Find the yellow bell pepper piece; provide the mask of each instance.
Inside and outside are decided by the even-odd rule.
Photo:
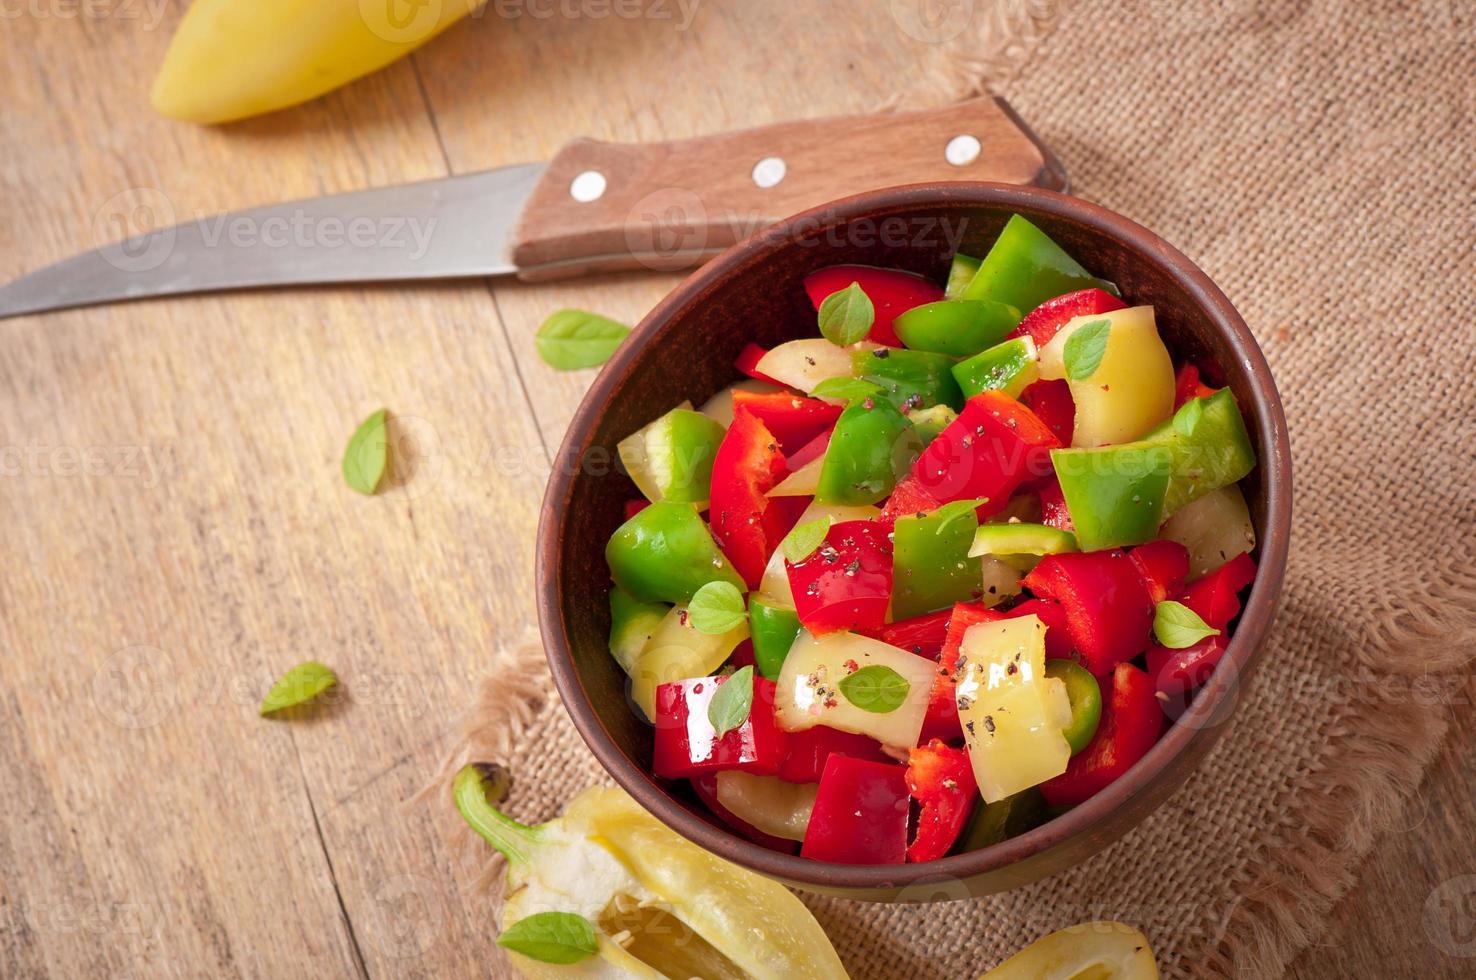
[[[502,929],[536,913],[557,911],[581,915],[594,926],[599,948],[594,955],[570,965],[552,965],[515,953],[508,954],[521,973],[530,979],[699,977],[768,980],[845,980],[846,972],[824,932],[803,904],[782,885],[716,857],[666,828],[620,789],[595,787],[573,798],[560,818],[532,828],[498,813],[486,794],[501,772],[494,767],[468,765],[457,775],[452,789],[456,804],[468,824],[508,858]]]
[[[656,689],[663,683],[705,676],[718,669],[738,645],[750,635],[746,619],[731,631],[716,635],[700,632],[692,624],[685,605],[673,606],[655,629],[636,659],[629,674],[631,681],[631,696],[647,719],[654,722]]]
[[[1123,923],[1111,921],[1096,921],[1073,926],[1050,934],[1033,943],[981,976],[980,980],[1130,980],[1157,980],[1159,973],[1147,938],[1139,931]]]
[[[1152,306],[1140,306],[1104,313],[1073,318],[1040,350],[1039,375],[1046,379],[1067,379],[1076,406],[1073,447],[1090,447],[1130,442],[1143,436],[1173,415],[1175,376],[1171,358],[1157,331]],[[1077,329],[1106,320],[1110,325],[1105,348],[1095,369],[1084,378],[1068,378],[1064,358],[1066,344]]]
[[[774,709],[779,728],[795,733],[822,725],[843,731],[869,736],[888,746],[905,747],[916,746],[925,717],[937,666],[930,658],[918,656],[879,640],[842,630],[817,636],[802,628],[783,663],[776,685]],[[842,682],[851,674],[871,666],[889,667],[909,685],[902,703],[890,711],[872,711],[854,704],[843,693]]]
[[[991,804],[1065,772],[1072,751],[1063,733],[1071,718],[1069,698],[1062,680],[1045,676],[1045,625],[1034,615],[971,626],[964,635],[960,651],[960,669],[956,690],[957,709],[981,795]]]
[[[304,102],[378,69],[408,53],[481,6],[485,0],[438,0],[432,3],[398,3],[393,0],[194,0],[179,24],[150,94],[155,110],[172,118],[201,123],[218,123],[249,117]]]

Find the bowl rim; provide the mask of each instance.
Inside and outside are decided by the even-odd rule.
[[[833,891],[892,889],[950,879],[968,879],[1013,865],[1092,831],[1153,782],[1199,738],[1216,737],[1232,713],[1242,677],[1247,675],[1271,626],[1283,580],[1291,530],[1291,455],[1283,407],[1269,367],[1253,334],[1220,288],[1183,253],[1137,222],[1083,199],[1041,188],[988,182],[934,182],[885,188],[836,200],[789,217],[733,245],[679,283],[642,320],[593,382],[568,426],[556,460],[580,458],[618,384],[647,341],[661,332],[668,322],[727,276],[735,275],[789,241],[851,220],[948,205],[984,205],[1045,213],[1091,227],[1162,266],[1199,305],[1246,369],[1257,418],[1266,519],[1256,579],[1224,657],[1187,712],[1168,728],[1147,755],[1106,788],[1075,808],[1025,833],[987,847],[926,862],[891,865],[831,864],[773,851],[699,817],[669,795],[650,773],[625,756],[600,720],[574,666],[564,628],[558,561],[566,518],[561,502],[569,495],[578,467],[554,466],[543,502],[536,544],[536,591],[540,629],[555,686],[579,733],[605,770],[658,820],[692,842],[728,860],[776,879]]]

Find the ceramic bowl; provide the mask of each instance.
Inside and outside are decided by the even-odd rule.
[[[599,375],[570,424],[546,493],[538,535],[537,596],[546,654],[564,705],[595,756],[618,783],[667,826],[715,854],[799,888],[876,901],[933,901],[997,892],[1072,867],[1126,833],[1180,786],[1228,726],[1274,616],[1287,556],[1291,500],[1290,454],[1282,405],[1263,355],[1242,319],[1218,287],[1178,250],[1133,221],[1080,199],[1036,188],[977,183],[943,183],[900,187],[854,196],[796,216],[734,246],[691,275],[651,311]],[[943,283],[955,249],[981,256],[1013,212],[1034,222],[1095,274],[1115,282],[1130,303],[1154,305],[1160,330],[1176,359],[1187,358],[1201,366],[1210,384],[1230,386],[1245,417],[1260,464],[1243,484],[1257,531],[1259,572],[1222,663],[1188,709],[1141,762],[1096,797],[1030,832],[983,849],[930,862],[897,866],[831,865],[769,850],[731,832],[703,809],[689,788],[651,776],[652,730],[631,712],[622,672],[607,651],[609,577],[602,548],[622,519],[623,503],[640,495],[614,464],[616,442],[685,399],[697,404],[738,379],[733,359],[750,340],[766,347],[815,332],[815,314],[801,285],[808,272],[837,263],[859,263],[911,270]]]

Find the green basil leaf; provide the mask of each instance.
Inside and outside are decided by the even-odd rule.
[[[314,660],[296,665],[275,682],[260,706],[260,713],[264,716],[286,708],[298,705],[310,700],[337,683],[337,677],[331,669]]]
[[[875,383],[860,378],[844,377],[835,377],[822,380],[809,394],[813,398],[842,400],[849,403],[869,397],[875,397],[883,394],[884,389]]]
[[[748,719],[751,713],[754,683],[754,670],[752,666],[745,666],[734,673],[719,685],[708,705],[708,720],[717,738],[721,738],[729,732],[742,726]]]
[[[1075,330],[1066,340],[1063,352],[1063,360],[1067,377],[1071,380],[1083,380],[1090,377],[1097,369],[1104,355],[1112,322],[1103,318],[1085,324]]]
[[[624,339],[631,332],[629,327],[605,317],[586,311],[568,309],[558,311],[547,318],[537,331],[535,345],[542,359],[553,368],[565,371],[596,367],[605,363]]]
[[[1157,604],[1153,625],[1153,631],[1159,643],[1166,647],[1177,649],[1189,647],[1205,638],[1221,634],[1220,630],[1209,627],[1198,614],[1178,601],[1167,600]]]
[[[831,524],[831,518],[827,516],[797,526],[786,536],[781,545],[786,559],[792,564],[797,564],[808,557],[823,543]]]
[[[874,322],[875,312],[872,302],[856,281],[850,285],[827,296],[818,310],[818,321],[821,334],[833,343],[842,346],[849,346],[866,338]]]
[[[1203,399],[1194,398],[1184,404],[1174,416],[1172,422],[1174,430],[1183,437],[1190,437],[1196,429],[1203,414]]]
[[[356,491],[366,495],[374,494],[386,470],[388,461],[387,410],[382,409],[373,413],[364,420],[352,435],[346,447],[342,461],[342,473],[347,484]]]
[[[574,913],[550,911],[539,913],[520,919],[500,935],[497,940],[498,945],[529,958],[550,964],[567,965],[581,961],[598,952],[598,942],[594,927],[585,917]]]
[[[747,616],[746,605],[743,594],[732,583],[724,581],[712,581],[701,587],[693,596],[688,606],[688,618],[693,627],[700,632],[711,635],[721,635],[729,632],[739,626]]]
[[[894,670],[886,666],[874,664],[863,668],[841,679],[838,686],[842,695],[859,709],[874,713],[888,713],[897,709],[905,702],[910,690],[910,683]]]

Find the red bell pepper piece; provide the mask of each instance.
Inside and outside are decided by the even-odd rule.
[[[925,448],[910,473],[922,488],[941,504],[964,498],[986,498],[978,511],[982,517],[1002,510],[1020,482],[1052,474],[1049,451],[1061,445],[1049,428],[1030,410],[1002,391],[988,390],[969,399],[960,415]]]
[[[650,501],[643,499],[627,500],[624,506],[624,519],[628,521],[649,505]]]
[[[801,852],[802,857],[835,863],[858,864],[903,864],[906,855],[910,806],[910,797],[904,767],[848,758],[832,753],[825,767]]]
[[[871,635],[884,642],[917,655],[936,658],[940,652],[945,641],[952,608],[941,610],[882,626]]]
[[[819,781],[831,755],[836,754],[851,758],[887,763],[895,761],[885,754],[877,741],[869,737],[841,731],[824,726],[816,726],[801,732],[789,733],[787,753],[778,773],[779,778],[788,782],[807,783]]]
[[[1050,341],[1065,323],[1077,316],[1099,314],[1126,308],[1126,303],[1099,288],[1088,288],[1067,293],[1048,300],[1028,313],[1017,327],[1007,337],[1029,336],[1034,339],[1038,347],[1042,347]]]
[[[734,649],[728,659],[728,664],[737,669],[747,666],[756,666],[756,662],[752,640],[744,639]]]
[[[1176,375],[1175,411],[1190,399],[1209,396],[1218,389],[1210,388],[1202,383],[1198,367],[1191,363],[1186,363],[1180,367]]]
[[[1095,552],[1046,555],[1023,580],[1023,585],[1037,597],[1055,600],[1064,608],[1068,635],[1084,666],[1099,679],[1108,675],[1121,662],[1133,658],[1147,647],[1154,612],[1147,590],[1134,564],[1120,548]]]
[[[1032,598],[1018,604],[1005,613],[1005,618],[1020,618],[1032,615],[1037,616],[1046,627],[1045,642],[1047,659],[1070,659],[1073,648],[1065,609],[1059,603],[1046,599]]]
[[[876,522],[883,525],[890,531],[899,517],[921,514],[936,509],[940,504],[931,494],[924,490],[919,480],[911,474],[902,478],[894,488],[880,514],[875,518]]]
[[[751,392],[736,388],[733,393],[734,409],[744,408],[759,419],[778,441],[782,452],[788,457],[827,430],[832,429],[844,406],[787,392]]]
[[[818,435],[788,457],[788,465],[791,472],[796,471],[824,455],[835,429],[831,428]]]
[[[747,839],[773,850],[793,854],[797,848],[797,842],[767,834],[738,817],[722,805],[717,796],[717,776],[715,772],[691,779],[690,783],[699,799],[724,823],[730,826]]]
[[[963,637],[968,628],[979,623],[997,621],[1006,617],[1002,614],[988,609],[977,603],[956,603],[949,612],[944,642],[938,657],[938,674],[935,680],[920,738],[924,740],[938,738],[949,740],[962,738],[962,730],[957,711],[955,696],[956,675]]]
[[[787,465],[774,437],[757,417],[745,410],[738,410],[714,457],[711,485],[710,517],[713,533],[724,554],[751,588],[757,587],[771,553],[796,521],[805,504],[805,498],[769,498],[764,495],[786,475]]]
[[[909,309],[944,299],[944,290],[933,282],[919,275],[899,270],[857,265],[838,265],[819,270],[806,277],[804,286],[816,310],[829,295],[856,282],[872,302],[876,314],[868,339],[880,344],[897,347],[903,346],[893,327],[893,318]]]
[[[978,798],[977,785],[969,755],[966,749],[950,747],[935,738],[923,746],[911,749],[906,774],[907,785],[920,806],[915,837],[907,852],[907,859],[913,863],[944,857],[959,837]]]
[[[1063,379],[1035,381],[1021,393],[1020,401],[1040,418],[1053,433],[1062,446],[1070,446],[1074,431],[1075,407],[1068,382]]]
[[[774,682],[755,676],[752,707],[748,718],[738,727],[718,738],[708,718],[708,705],[726,677],[695,678],[662,684],[657,687],[653,773],[665,778],[686,778],[707,773],[733,769],[771,776],[778,772],[787,750],[787,733],[778,727],[774,713]]]
[[[1063,530],[1075,532],[1074,524],[1064,499],[1064,495],[1058,480],[1053,477],[1039,485],[1036,491],[1040,502],[1042,523]]]
[[[1187,695],[1207,682],[1227,649],[1227,638],[1221,634],[1203,639],[1187,648],[1175,649],[1155,644],[1149,647],[1146,656],[1148,672],[1166,712],[1174,715],[1187,704]]]
[[[742,349],[735,361],[735,367],[746,376],[762,381],[784,387],[781,383],[757,370],[757,364],[768,351],[754,343],[749,342]]]
[[[1225,630],[1241,608],[1238,593],[1253,582],[1256,572],[1255,562],[1243,551],[1218,568],[1208,573],[1188,586],[1178,598],[1180,602],[1195,612],[1211,628]]]
[[[1186,548],[1180,543],[1164,539],[1151,541],[1130,550],[1129,557],[1142,579],[1151,600],[1155,605],[1182,591],[1189,573],[1189,556]]]
[[[1086,748],[1072,757],[1065,773],[1041,784],[1040,790],[1051,806],[1075,806],[1085,801],[1121,776],[1148,752],[1157,741],[1162,727],[1163,717],[1149,676],[1131,664],[1121,663],[1113,671],[1110,697],[1104,698],[1101,719],[1096,733]]]
[[[844,629],[866,632],[878,629],[883,624],[891,597],[892,569],[891,545],[885,529],[871,521],[848,521],[831,526],[822,544],[800,563],[785,562],[799,620],[812,634]]]

